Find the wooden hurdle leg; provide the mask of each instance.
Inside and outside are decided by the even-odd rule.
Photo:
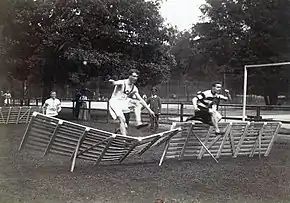
[[[253,157],[257,147],[258,145],[259,151],[259,157],[260,159],[261,147],[261,137],[263,133],[265,127],[267,123],[264,123],[258,134],[257,139],[255,143],[253,149],[252,147],[251,155],[250,153],[249,157]]]
[[[17,117],[16,124],[19,124],[19,118],[22,110],[22,106],[21,108],[20,106]]]
[[[208,142],[207,148],[209,149],[219,140],[221,140],[219,139],[223,136],[222,135],[218,135],[214,140],[209,143]],[[200,158],[198,156],[198,160],[199,159],[201,159],[205,153],[206,152],[204,148],[202,147],[203,150],[201,154],[200,152]]]
[[[93,145],[82,151],[77,154],[77,156],[81,155],[86,152],[104,143],[110,140],[112,137],[108,137],[110,138],[107,138]]]
[[[243,133],[235,150],[234,156],[232,157],[237,158],[239,152],[243,142],[247,134],[249,126],[250,126],[250,123],[247,123],[246,125]]]
[[[5,124],[5,120],[2,112],[2,109],[4,108],[0,107],[0,118],[2,119],[3,123],[4,124]]]
[[[24,115],[21,115],[18,121],[18,122],[23,119],[23,118],[29,111],[29,109],[28,109],[22,114]],[[25,124],[29,122],[29,120],[28,122],[27,120]],[[29,115],[28,114],[28,116],[29,116]]]
[[[34,118],[35,120],[36,115],[33,115],[31,120],[30,121],[30,122],[27,127],[24,135],[21,142],[19,147],[18,150],[19,151],[21,151],[23,148],[25,142],[28,137],[28,133],[30,130],[33,124]]]
[[[76,147],[72,157],[71,172],[73,172],[75,167],[76,161],[76,160],[78,153],[79,148],[83,141],[85,137],[88,133],[90,129],[91,128],[86,128],[82,135],[79,139]]]
[[[41,156],[43,157],[48,153],[50,149],[56,135],[60,127],[63,123],[62,119],[61,121],[60,119],[56,126],[50,138],[50,140],[47,146],[43,155]]]
[[[258,138],[259,146],[259,159],[261,159],[261,144],[262,134],[259,134]]]
[[[7,114],[6,124],[9,124],[9,121],[12,107],[9,107],[8,116]]]
[[[152,140],[148,145],[147,143],[147,146],[141,150],[138,154],[140,156],[148,150],[156,141],[160,139],[160,136],[157,136],[156,138]]]
[[[172,136],[166,143],[162,154],[161,158],[159,162],[159,166],[161,166],[163,162],[169,147],[170,141],[172,138]],[[170,130],[172,130],[176,128],[176,123],[173,123]]]
[[[211,141],[208,145],[207,144],[208,142],[208,140],[210,136],[210,130],[212,129],[209,129],[207,136],[206,136],[204,145],[207,145],[207,147],[208,150],[224,135],[221,134],[216,136],[214,140]],[[224,137],[228,136],[228,135],[230,132],[232,124],[231,123],[229,124],[224,128],[226,129],[225,132]],[[205,153],[206,152],[204,148],[202,147],[199,153],[198,158],[199,159],[201,159]],[[217,159],[219,156],[220,155],[217,155]]]
[[[234,155],[236,150],[234,138],[232,132],[231,128],[232,130],[232,122],[229,127],[230,129],[228,133],[230,141],[231,148],[232,154],[233,157]]]
[[[214,156],[204,144],[200,139],[195,133],[192,133],[204,148],[216,162],[217,164],[218,162],[217,160]]]
[[[170,142],[170,140],[168,140],[165,145],[161,158],[159,162],[159,166],[161,166],[163,162],[165,156],[168,150]]]
[[[31,113],[31,105],[29,108],[27,117],[26,122],[27,124],[29,122],[29,118]]]
[[[96,164],[97,166],[100,162],[102,158],[105,154],[107,150],[111,144],[115,137],[110,137],[108,140],[107,144],[104,149],[103,149],[96,162]]]
[[[268,156],[275,140],[275,138],[279,131],[281,127],[282,123],[279,123],[276,128],[273,135],[268,147],[264,155],[264,156]]]
[[[179,159],[182,159],[184,156],[185,150],[189,140],[189,138],[191,134],[193,129],[193,125],[192,124],[189,130],[185,141],[182,149],[179,156]]]
[[[209,138],[211,134],[210,135],[211,129],[213,127],[210,126],[208,130],[207,135],[206,135],[204,144],[207,145],[208,141]],[[202,147],[197,158],[197,159],[201,159],[205,151],[206,150]]]
[[[230,124],[228,129],[226,131],[226,133],[225,133],[220,146],[218,151],[216,157],[219,158],[221,154],[225,143],[227,139],[228,138],[231,131],[231,129],[232,125]]]
[[[119,163],[122,163],[124,160],[132,151],[138,144],[138,143],[139,142],[135,141],[130,148],[119,161]]]

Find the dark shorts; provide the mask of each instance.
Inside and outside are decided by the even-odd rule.
[[[200,121],[206,124],[213,125],[211,117],[211,115],[207,109],[203,110],[205,109],[201,109],[200,111],[195,111],[195,115],[186,119],[186,121],[195,120]]]

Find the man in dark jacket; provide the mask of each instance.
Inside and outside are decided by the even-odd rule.
[[[80,109],[80,108],[82,101],[80,100],[81,94],[79,90],[77,90],[75,96],[74,101],[75,101],[74,116],[77,120],[79,115]]]
[[[151,132],[156,132],[159,126],[159,119],[161,112],[161,100],[157,93],[158,91],[156,87],[153,87],[151,91],[151,97],[148,98],[147,102],[150,107],[155,114],[155,117],[151,116],[150,117],[151,126],[150,128]]]

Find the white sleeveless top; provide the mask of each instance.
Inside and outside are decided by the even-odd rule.
[[[112,94],[111,99],[125,100],[132,97],[135,93],[138,93],[138,88],[133,84],[130,88],[128,85],[128,80],[126,79],[124,80],[119,80],[120,84],[116,85]]]

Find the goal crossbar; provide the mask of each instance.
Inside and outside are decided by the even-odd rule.
[[[246,98],[247,92],[247,87],[248,73],[248,69],[251,68],[265,67],[276,66],[290,65],[290,62],[281,62],[279,63],[273,63],[263,64],[249,65],[245,65],[244,68],[244,80],[243,97],[243,106],[242,117],[242,121],[245,121],[246,117],[246,108],[247,96]]]

